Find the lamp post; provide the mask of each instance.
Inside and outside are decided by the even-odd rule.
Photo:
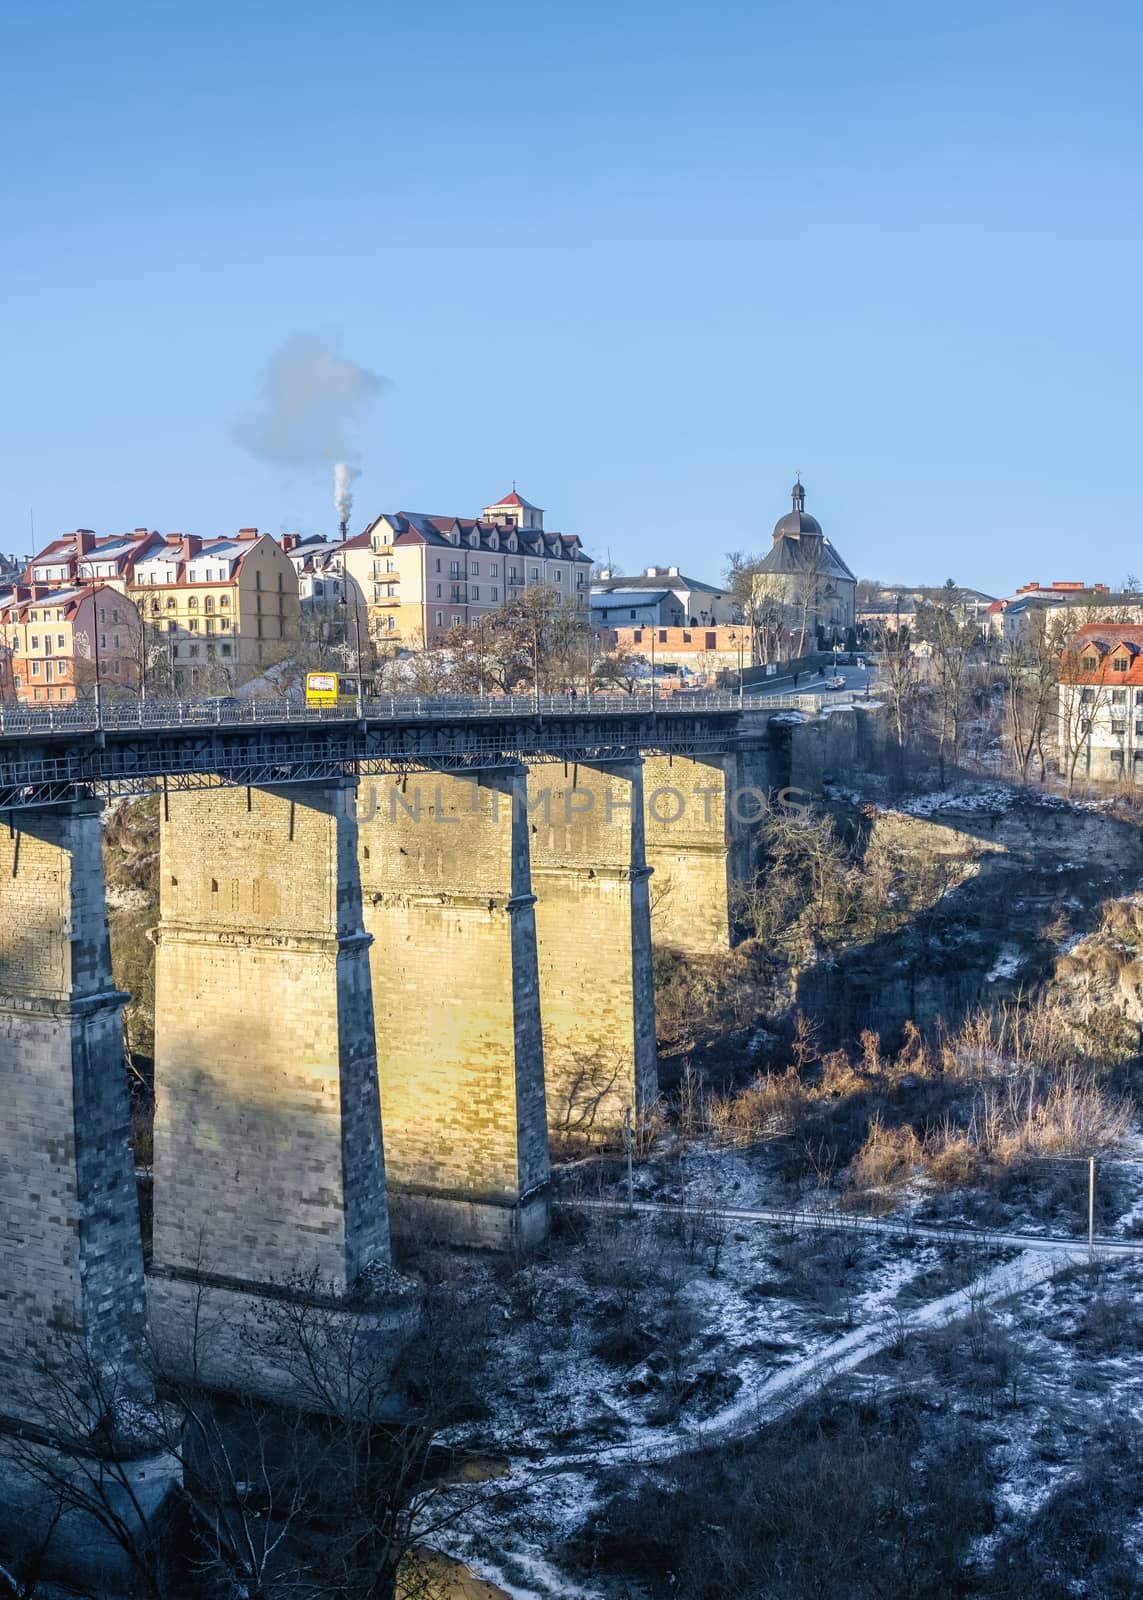
[[[354,627],[355,631],[356,683],[355,709],[358,720],[364,720],[364,711],[362,677],[362,658],[360,624],[360,607],[355,593],[354,598]],[[339,604],[348,607],[349,575],[343,575],[342,592]]]
[[[741,630],[732,631],[729,636],[730,642],[737,642],[738,670],[738,706],[741,711],[743,704],[743,664],[744,636]]]
[[[92,612],[92,649],[95,678],[95,705],[97,730],[103,730],[103,713],[99,632],[99,623],[96,579],[89,562],[80,563],[80,574],[85,566],[88,570],[87,582],[90,586],[90,593]]]
[[[484,626],[486,619],[486,615],[482,613],[476,618],[478,637],[478,694],[480,698],[484,698]]]
[[[651,701],[652,711],[654,711],[656,704],[656,641],[657,627],[652,627],[651,632]]]
[[[533,615],[532,623],[534,698],[535,715],[540,716],[539,646],[538,635],[538,619]]]

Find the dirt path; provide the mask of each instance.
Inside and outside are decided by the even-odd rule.
[[[974,1308],[1006,1300],[1088,1258],[1087,1241],[957,1228],[934,1228],[886,1219],[858,1218],[831,1213],[726,1208],[716,1213],[729,1222],[808,1229],[826,1226],[968,1241],[981,1246],[1020,1250],[1017,1258],[994,1266],[962,1288],[908,1311],[894,1312],[866,1322],[794,1364],[774,1372],[752,1390],[697,1427],[680,1426],[651,1441],[552,1456],[540,1464],[519,1467],[498,1483],[499,1490],[510,1489],[528,1508],[522,1520],[532,1531],[544,1526],[546,1505],[560,1481],[586,1512],[593,1497],[589,1479],[601,1467],[661,1465],[688,1452],[745,1437],[782,1417],[826,1384],[857,1367],[906,1334],[938,1327],[967,1315]],[[474,1538],[459,1526],[443,1543],[499,1584],[511,1600],[605,1600],[598,1588],[578,1586],[550,1564],[539,1543],[516,1535],[505,1525],[492,1536],[501,1560],[492,1562],[473,1546]],[[1143,1243],[1099,1240],[1096,1247],[1100,1255],[1143,1254]],[[642,1202],[632,1209],[642,1213],[678,1213],[679,1207]],[[623,1203],[581,1202],[577,1209],[628,1210]],[[568,1478],[585,1480],[573,1490]]]

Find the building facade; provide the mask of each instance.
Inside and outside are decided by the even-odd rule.
[[[590,561],[578,537],[544,530],[544,512],[515,491],[484,510],[480,518],[443,517],[404,512],[381,515],[361,534],[343,545],[343,568],[364,598],[370,637],[378,648],[418,648],[432,643],[455,627],[469,626],[538,587],[588,615]]]
[[[605,567],[592,583],[590,601],[592,622],[594,627],[612,629],[634,626],[682,628],[703,628],[713,625],[728,624],[735,620],[735,602],[728,591],[684,575],[677,566],[648,566],[641,575],[630,577],[613,573]]]
[[[0,691],[21,704],[64,705],[93,695],[97,681],[107,692],[136,692],[140,685],[140,620],[135,606],[127,596],[107,583],[80,588],[64,587],[52,590],[22,586],[0,595]]]
[[[855,628],[857,580],[816,519],[805,511],[805,490],[799,479],[792,488],[792,510],[779,519],[773,530],[772,546],[758,565],[750,598],[754,626],[788,638],[790,654],[801,655],[818,648],[845,642],[847,634]]]
[[[1091,623],[1081,627],[1062,653],[1060,666],[1058,747],[1060,765],[1065,777],[1096,782],[1143,781],[1143,625]]]
[[[168,535],[158,549],[135,562],[129,588],[142,620],[148,669],[178,694],[227,692],[286,659],[299,645],[298,579],[293,564],[274,538],[248,527],[232,538],[208,540],[176,534]]]

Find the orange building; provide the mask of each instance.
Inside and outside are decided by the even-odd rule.
[[[93,695],[96,678],[107,689],[132,691],[138,687],[139,615],[130,599],[107,583],[90,587],[53,590],[20,586],[0,597],[0,653],[3,659],[3,694],[23,704],[60,705]]]

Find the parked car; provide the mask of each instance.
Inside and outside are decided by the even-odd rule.
[[[846,686],[846,679],[841,675],[828,677],[824,683],[824,687],[831,690],[844,689]]]

